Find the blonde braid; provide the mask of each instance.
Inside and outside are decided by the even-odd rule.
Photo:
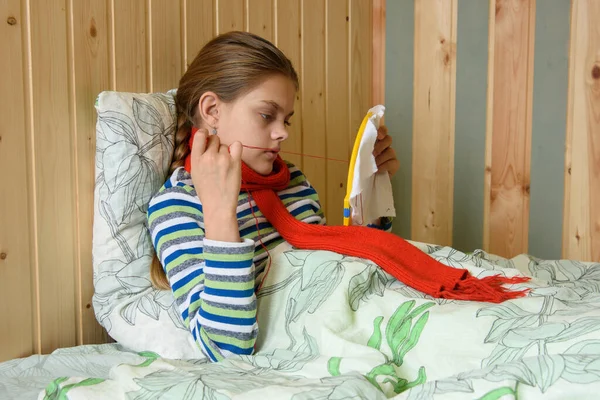
[[[190,152],[189,145],[189,141],[191,134],[192,124],[184,112],[179,112],[177,129],[174,140],[174,149],[172,162],[168,173],[171,174],[178,168],[185,165],[185,160]]]

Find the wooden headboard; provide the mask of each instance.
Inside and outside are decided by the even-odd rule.
[[[600,43],[600,4],[594,0],[497,0],[483,1],[433,0],[395,1],[375,0],[67,0],[48,1],[8,0],[0,3],[0,93],[0,181],[2,185],[0,200],[0,361],[70,346],[108,341],[106,333],[96,322],[91,304],[93,291],[91,257],[95,139],[95,97],[103,90],[146,92],[175,88],[182,73],[203,44],[216,34],[235,29],[252,31],[274,41],[292,59],[302,79],[289,139],[283,149],[307,155],[347,160],[361,119],[370,107],[383,102],[387,108],[386,119],[403,167],[393,180],[398,215],[394,230],[403,237],[470,250],[480,247],[507,258],[526,251],[544,257],[562,257],[600,261]],[[301,166],[319,192],[330,224],[341,223],[347,163],[292,155],[289,159]]]
[[[298,96],[289,139],[283,149],[310,155],[348,160],[354,134],[371,103],[371,24],[371,4],[365,1],[231,0],[60,0],[48,2],[9,0],[0,3],[0,42],[1,56],[0,101],[0,175],[3,188],[0,200],[0,313],[0,360],[81,344],[105,342],[108,337],[95,319],[91,302],[93,292],[91,256],[96,115],[93,102],[100,91],[109,90],[141,92],[164,91],[176,87],[182,73],[204,43],[216,34],[231,30],[248,30],[272,40],[291,58],[301,75],[301,89]],[[291,155],[289,159],[302,167],[318,190],[332,223],[341,223],[347,163]]]

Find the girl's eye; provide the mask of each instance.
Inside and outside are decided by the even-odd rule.
[[[264,120],[269,121],[269,122],[273,120],[273,116],[269,114],[260,113],[260,115]],[[291,124],[288,120],[284,121],[284,125],[289,127]]]

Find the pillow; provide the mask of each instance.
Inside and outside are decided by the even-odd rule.
[[[172,156],[176,123],[175,90],[164,93],[140,94],[107,91],[99,94],[95,107],[97,112],[93,239],[92,255],[94,272],[93,277],[94,287],[93,304],[96,318],[114,340],[135,351],[153,351],[166,358],[205,358],[181,320],[171,292],[157,290],[152,287],[150,279],[150,267],[154,252],[147,226],[146,214],[149,201],[166,180]]]

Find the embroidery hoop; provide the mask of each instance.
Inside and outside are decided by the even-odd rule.
[[[363,119],[356,137],[354,144],[349,166],[347,180],[347,187],[346,194],[344,199],[343,220],[343,225],[347,226],[351,225],[351,210],[350,199],[353,187],[353,182],[354,172],[357,156],[358,158],[358,153],[364,132],[365,129],[369,120],[374,113],[370,110]]]

